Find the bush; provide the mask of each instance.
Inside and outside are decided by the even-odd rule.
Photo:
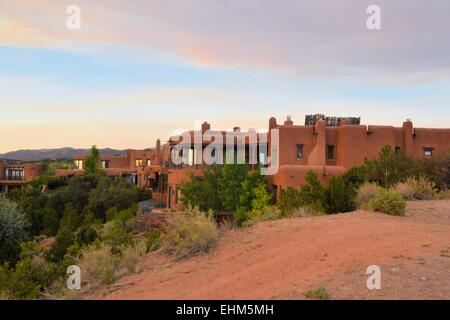
[[[409,177],[403,182],[397,183],[391,190],[401,195],[404,199],[409,200],[429,200],[433,199],[436,194],[435,183],[431,181],[424,177],[415,178],[413,177]]]
[[[104,284],[112,284],[117,278],[116,271],[118,267],[119,259],[113,255],[111,249],[113,248],[108,244],[103,244],[100,246],[92,245],[87,247],[81,251],[81,255],[78,259],[77,263],[80,267],[82,274],[82,279],[83,281],[94,285],[99,283]]]
[[[369,202],[364,205],[363,204],[363,208],[375,211],[386,213],[390,215],[403,216],[405,215],[406,202],[399,194],[382,189],[382,190],[376,193]]]
[[[320,287],[316,290],[310,290],[305,293],[305,297],[309,299],[315,299],[324,300],[328,300],[330,297],[328,293],[324,287]]]
[[[128,222],[124,222],[116,219],[109,223],[108,226],[104,225],[107,229],[105,237],[106,242],[111,245],[114,251],[119,249],[119,247],[125,247],[133,244],[132,228],[132,224]]]
[[[21,243],[21,260],[16,264],[15,268],[10,268],[7,263],[0,267],[0,294],[9,299],[37,299],[41,297],[42,290],[49,286],[54,281],[58,274],[57,268],[55,264],[47,262],[43,256],[43,248],[39,246],[36,241],[30,241]]]
[[[396,184],[395,184],[390,190],[400,195],[403,199],[408,200],[414,200],[414,186],[409,183],[405,182],[400,182]]]
[[[0,197],[0,264],[7,261],[15,263],[19,257],[20,248],[19,243],[28,237],[26,230],[29,224],[24,213],[19,209],[15,203],[1,196]]]
[[[160,248],[161,246],[161,230],[155,230],[157,229],[149,231],[146,235],[146,248],[147,252],[151,252],[156,250]]]
[[[167,230],[162,236],[164,250],[170,254],[172,254],[180,258],[186,258],[202,252],[208,252],[215,246],[218,240],[218,230],[211,213],[206,214],[196,208],[194,209],[189,209],[181,213],[177,213],[169,216]]]
[[[81,245],[86,245],[91,243],[97,239],[98,237],[96,230],[91,226],[87,225],[89,226],[84,226],[79,229],[77,236],[77,243]]]
[[[332,177],[329,185],[326,189],[325,194],[325,206],[327,214],[332,214],[344,212],[350,212],[355,210],[355,205],[354,201],[355,193],[355,189],[352,183],[348,182],[344,177]]]
[[[302,206],[295,209],[291,212],[290,217],[296,218],[301,217],[308,217],[325,215],[326,213],[322,211],[318,211],[318,210],[312,207],[308,206]]]
[[[248,220],[243,223],[242,226],[250,226],[258,222],[266,221],[275,220],[282,218],[282,214],[281,210],[274,206],[270,206],[257,210],[255,210],[249,213]]]
[[[321,185],[318,174],[311,170],[307,172],[305,179],[305,183],[300,189],[299,196],[301,205],[307,205],[315,209],[315,210],[325,212],[326,202],[326,189]]]
[[[435,195],[435,199],[440,200],[449,200],[450,198],[450,189],[446,189],[448,190],[443,190],[438,193]]]
[[[285,189],[281,189],[278,204],[281,210],[283,216],[288,216],[292,214],[297,208],[301,207],[302,204],[300,200],[300,196],[298,191],[294,188],[293,187],[289,187]]]
[[[374,183],[370,183],[366,182],[359,187],[356,194],[355,202],[358,208],[369,202],[374,196],[377,193],[382,189],[381,187]]]
[[[126,247],[121,250],[120,266],[124,267],[131,273],[139,272],[140,270],[138,267],[139,262],[142,257],[144,257],[147,251],[146,248],[146,244],[143,240],[134,245]]]
[[[420,200],[432,200],[436,193],[435,184],[435,183],[428,180],[428,179],[424,177],[420,177],[416,179],[412,178],[408,178],[405,183],[410,183],[413,185],[414,191],[414,198]]]

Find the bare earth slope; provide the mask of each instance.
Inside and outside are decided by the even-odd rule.
[[[100,299],[304,299],[304,292],[324,286],[333,299],[424,299],[428,298],[450,299],[450,201],[408,202],[407,217],[394,217],[383,214],[362,211],[321,217],[289,219],[260,223],[248,228],[225,232],[216,251],[182,261],[176,261],[159,252],[152,253],[144,262],[144,272],[121,278],[117,284],[130,284],[125,288],[102,294],[98,293],[88,297]],[[381,290],[367,290],[365,269],[372,264],[380,265],[382,284]]]

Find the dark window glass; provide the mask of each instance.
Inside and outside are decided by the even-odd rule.
[[[303,159],[303,145],[301,144],[297,144],[297,159]]]
[[[335,147],[334,145],[333,145],[328,145],[327,148],[327,159],[330,160],[334,160],[335,158],[335,154],[334,156],[335,150],[334,151]]]

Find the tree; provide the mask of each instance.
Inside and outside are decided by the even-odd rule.
[[[311,170],[309,170],[306,175],[305,180],[305,184],[301,187],[299,195],[302,205],[307,205],[318,211],[323,212],[325,211],[325,190],[321,184],[317,173]]]
[[[246,175],[241,185],[242,190],[240,193],[239,204],[239,208],[246,211],[249,211],[253,209],[253,201],[257,196],[256,191],[258,187],[260,187],[258,196],[263,197],[262,191],[267,189],[267,185],[266,181],[263,176],[261,176],[259,169],[253,171],[251,175]],[[270,195],[269,200],[270,202]]]
[[[325,195],[326,213],[331,214],[345,212],[349,212],[355,210],[356,206],[354,202],[354,198],[356,193],[355,186],[347,181],[344,177],[332,177],[329,185],[326,189]]]
[[[255,187],[253,193],[254,193],[254,197],[252,200],[252,210],[255,211],[262,210],[268,207],[270,203],[271,199],[271,195],[268,193],[267,189],[267,185],[264,180]]]
[[[220,187],[219,182],[222,177],[222,168],[218,166],[213,166],[209,169],[204,171],[204,175],[202,180],[199,179],[192,174],[191,173],[189,181],[183,182],[181,186],[182,201],[186,206],[197,207],[202,211],[212,210],[217,212],[223,209],[222,201],[220,197]]]
[[[295,209],[300,208],[302,204],[299,191],[293,187],[289,187],[285,189],[281,189],[278,204],[281,210],[283,216],[289,216]]]
[[[228,164],[224,166],[223,175],[219,182],[221,193],[221,197],[223,205],[226,210],[235,211],[239,208],[240,201],[240,197],[242,192],[242,184],[246,178],[248,174],[248,166],[244,164]]]
[[[20,211],[16,204],[2,196],[0,196],[0,264],[7,261],[15,263],[19,257],[20,249],[19,244],[26,239],[28,235],[26,230],[29,225],[29,223],[24,213]]]
[[[91,151],[89,156],[87,156],[84,162],[84,168],[86,175],[97,175],[101,173],[101,160],[100,153],[96,146],[94,144],[91,148]]]

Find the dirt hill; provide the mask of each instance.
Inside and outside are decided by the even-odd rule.
[[[450,201],[408,202],[407,217],[394,217],[383,214],[362,211],[321,217],[288,219],[260,223],[248,228],[228,231],[222,236],[219,246],[213,252],[182,261],[176,261],[159,252],[152,253],[144,262],[144,271],[122,278],[114,286],[123,284],[124,288],[107,293],[95,294],[88,298],[107,299],[304,299],[305,292],[323,286],[333,299],[450,299]],[[381,290],[367,290],[366,285],[366,268],[373,264],[381,266]]]

